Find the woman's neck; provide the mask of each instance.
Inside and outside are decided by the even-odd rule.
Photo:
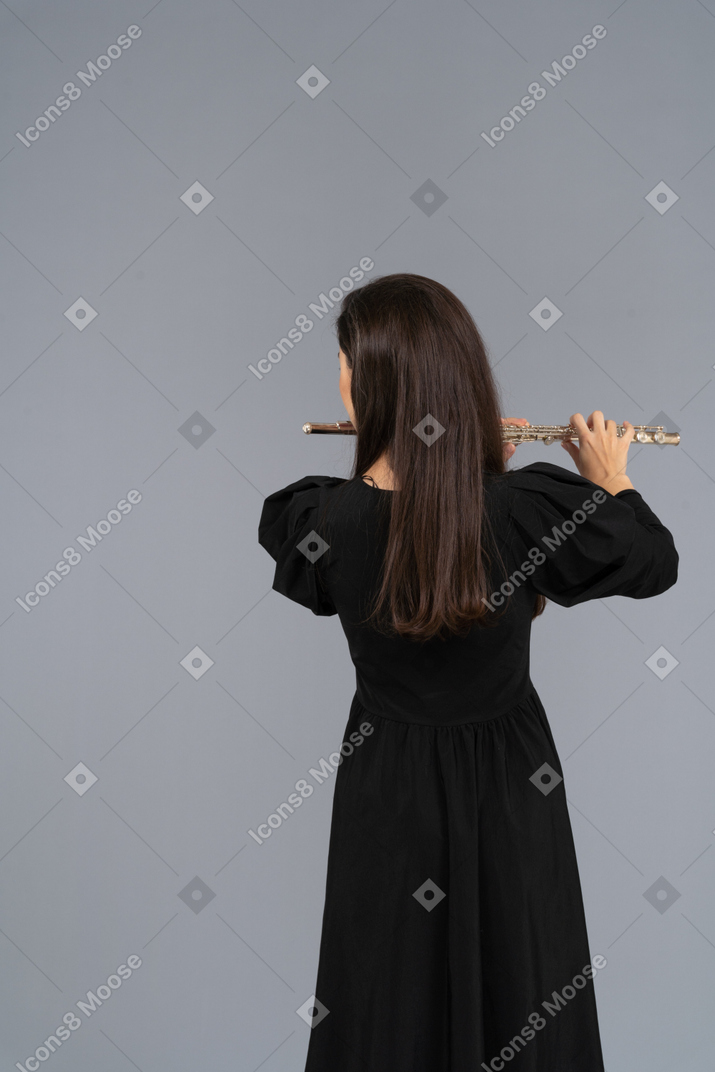
[[[389,490],[394,490],[394,476],[387,462],[386,457],[384,454],[362,475],[371,477],[378,488]]]

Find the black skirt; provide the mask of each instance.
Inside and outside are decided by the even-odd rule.
[[[543,706],[535,691],[509,713],[456,725],[423,725],[368,714],[355,697],[343,740],[361,740],[343,760],[336,774],[321,947],[306,1072],[474,1072],[481,1068],[519,1072],[603,1072],[593,979],[607,959],[590,952],[562,769]]]

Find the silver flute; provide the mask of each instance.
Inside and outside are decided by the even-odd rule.
[[[504,442],[515,444],[540,441],[546,444],[566,440],[578,440],[579,434],[572,425],[530,425],[526,426],[502,424],[502,438]],[[634,442],[645,444],[676,445],[680,443],[680,433],[666,431],[663,426],[635,425]],[[302,425],[305,434],[330,434],[355,435],[356,431],[351,421],[337,421],[329,423],[308,422]],[[626,430],[623,425],[617,425],[616,431],[619,438]]]

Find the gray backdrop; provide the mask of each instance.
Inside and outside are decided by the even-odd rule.
[[[484,335],[503,391],[504,415],[562,424],[576,410],[682,430],[680,447],[634,447],[628,473],[673,534],[682,559],[678,586],[649,602],[614,598],[566,611],[552,604],[534,626],[532,676],[546,706],[565,770],[592,950],[608,959],[596,982],[607,1072],[710,1069],[715,928],[713,913],[713,600],[712,293],[715,259],[713,88],[715,4],[702,2],[526,3],[406,0],[370,3],[235,0],[41,3],[10,0],[0,6],[4,111],[0,141],[3,356],[0,386],[3,555],[0,648],[2,757],[0,846],[3,1068],[164,1072],[211,1066],[251,1072],[301,1072],[310,1030],[301,1016],[315,985],[334,775],[320,782],[308,773],[340,746],[355,679],[337,618],[318,618],[271,591],[273,564],[255,538],[263,496],[309,473],[347,475],[352,441],[303,436],[302,422],[343,418],[330,300],[339,298],[364,257],[368,276],[408,270],[439,279],[466,301]],[[260,842],[252,837],[302,780],[314,790]],[[544,458],[572,466],[559,447],[520,446],[517,464]]]

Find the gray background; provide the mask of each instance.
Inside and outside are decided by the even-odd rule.
[[[250,1072],[301,1072],[310,1029],[296,1013],[314,991],[334,778],[327,781],[261,846],[249,836],[322,758],[340,746],[355,678],[337,618],[317,618],[271,591],[272,562],[255,540],[263,496],[309,473],[348,474],[352,441],[302,436],[303,421],[341,419],[336,339],[326,316],[260,381],[249,370],[363,256],[375,260],[370,276],[409,270],[438,279],[465,300],[484,335],[503,391],[503,414],[562,424],[576,410],[682,429],[680,447],[635,447],[629,468],[634,484],[673,533],[681,556],[679,584],[653,601],[610,599],[566,611],[552,604],[534,626],[532,676],[547,709],[565,771],[593,954],[608,957],[596,985],[607,1072],[711,1068],[715,926],[713,915],[713,601],[712,295],[715,258],[713,83],[715,4],[631,1],[621,3],[281,2],[37,3],[0,4],[4,112],[0,140],[3,359],[0,388],[3,555],[0,614],[2,1068],[26,1061],[82,999],[135,953],[143,963],[41,1066],[61,1070],[180,1072],[210,1065]],[[143,498],[29,613],[17,603],[132,488]],[[28,149],[18,139],[70,81],[83,92]],[[608,34],[553,88],[541,76],[599,23]],[[547,94],[493,149],[483,138],[536,82]],[[133,23],[142,35],[88,87],[76,77]],[[520,446],[518,465],[544,458],[572,467],[560,447]],[[313,98],[296,81],[314,63],[331,82]],[[197,680],[179,663],[197,645],[214,663]],[[546,330],[529,313],[546,297],[564,314]],[[214,198],[196,213],[179,199],[197,180]],[[98,779],[80,796],[64,778],[81,763]],[[645,197],[663,181],[679,198],[660,213]],[[64,314],[81,296],[98,315],[80,328]],[[668,651],[663,679],[645,663],[662,645]],[[412,197],[428,180],[439,189],[432,201]],[[658,901],[663,878],[677,891]]]

